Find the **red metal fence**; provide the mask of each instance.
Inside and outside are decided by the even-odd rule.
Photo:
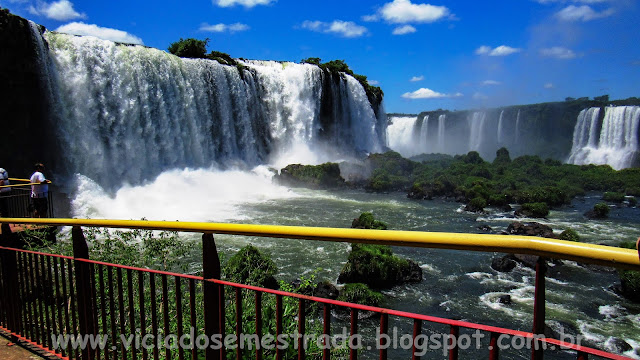
[[[203,276],[193,276],[92,261],[81,228],[77,226],[72,231],[74,257],[0,247],[0,329],[10,334],[14,341],[24,341],[62,359],[254,359],[271,358],[279,359],[380,358],[403,358],[420,359],[428,339],[439,332],[443,341],[439,350],[423,354],[430,358],[500,358],[500,344],[514,344],[507,339],[521,339],[532,346],[521,351],[517,358],[542,359],[544,353],[563,354],[580,359],[587,359],[589,355],[610,359],[629,359],[622,356],[538,335],[544,323],[544,261],[540,260],[537,267],[535,321],[533,333],[343,302],[282,291],[220,281],[220,264],[213,235],[203,234]],[[330,336],[341,325],[349,329],[348,335],[354,340],[360,334],[363,344],[372,345],[370,350],[345,347],[329,348]],[[94,335],[96,343],[83,348],[60,347],[58,343],[64,340],[64,335]],[[399,325],[406,344],[412,344],[406,350],[389,348],[385,335],[390,336],[389,324]],[[245,348],[224,343],[235,336],[237,346],[243,336],[260,341],[272,336],[271,344],[282,345],[285,340],[288,346],[256,346]],[[465,335],[472,337],[473,333],[482,334],[481,347],[469,350],[459,340]],[[315,347],[306,347],[304,335],[313,334],[320,338]],[[4,223],[0,245],[6,244],[11,235]],[[366,312],[374,315],[374,319],[364,320],[358,315]],[[162,339],[160,346],[145,346]],[[295,337],[282,337],[291,334],[292,328],[297,332]],[[201,349],[206,337],[209,346]],[[344,313],[344,319],[332,315]]]

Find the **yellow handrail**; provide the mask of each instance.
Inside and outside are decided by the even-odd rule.
[[[405,231],[309,227],[244,224],[163,221],[79,219],[47,218],[38,219],[30,218],[0,218],[1,223],[32,224],[63,226],[79,226],[160,230],[253,236],[277,238],[289,238],[337,242],[364,243],[388,245],[488,252],[497,252],[534,255],[613,267],[640,270],[640,261],[637,252],[630,249],[529,236]]]

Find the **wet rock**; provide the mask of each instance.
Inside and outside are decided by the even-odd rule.
[[[503,295],[502,295],[498,298],[498,302],[502,304],[508,305],[512,304],[511,296],[507,294]]]
[[[517,265],[514,255],[509,254],[504,256],[500,258],[493,258],[491,266],[494,270],[501,272],[509,272],[513,270]]]
[[[508,227],[506,231],[508,235],[514,235],[537,236],[549,238],[556,238],[551,227],[535,222],[529,222],[525,223],[519,222],[512,222]]]
[[[489,225],[485,224],[478,226],[478,228],[479,230],[487,232],[491,232],[493,230]]]
[[[327,281],[319,282],[313,291],[313,296],[330,299],[334,300],[338,298],[339,294],[339,291],[336,286],[331,283]]]
[[[633,350],[633,347],[623,339],[617,338],[614,337],[607,342],[607,346],[612,352],[617,353],[622,353],[628,351]]]

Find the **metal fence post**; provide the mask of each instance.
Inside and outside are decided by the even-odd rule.
[[[535,290],[534,299],[533,330],[533,334],[537,335],[540,334],[544,334],[545,328],[545,303],[546,299],[545,294],[545,277],[547,268],[546,263],[546,259],[542,257],[539,257],[536,264]],[[531,358],[534,360],[543,360],[543,354],[542,343],[539,341],[534,339],[531,343],[532,347],[532,354]]]
[[[92,284],[94,283],[93,279],[94,275],[91,268],[90,264],[77,259],[89,259],[89,253],[86,241],[80,226],[74,226],[72,230],[72,234],[74,258],[74,269],[76,282],[75,285],[77,295],[79,328],[81,336],[97,336],[98,327],[96,309],[96,291]],[[96,357],[97,349],[91,349],[89,343],[85,349],[82,348],[81,359],[93,359]]]
[[[2,269],[3,295],[3,305],[6,309],[0,309],[0,316],[5,313],[6,326],[11,330],[11,342],[17,343],[18,339],[14,334],[21,333],[20,319],[22,318],[21,313],[21,308],[18,284],[17,279],[17,267],[16,252],[11,250],[6,250],[2,249],[0,253],[2,265]],[[10,226],[6,223],[2,223],[1,228],[2,234],[0,238],[0,245],[11,247],[14,241],[15,234],[12,234]]]
[[[221,268],[218,254],[214,239],[213,234],[209,233],[204,233],[202,237],[203,253],[203,276],[204,280],[203,287],[204,319],[205,335],[210,341],[214,335],[221,335],[220,322],[221,319],[219,289],[219,285],[206,280],[213,279],[220,279],[221,275]],[[205,360],[221,359],[222,352],[220,348],[216,349],[208,346],[205,352]],[[220,339],[222,345],[223,339]]]

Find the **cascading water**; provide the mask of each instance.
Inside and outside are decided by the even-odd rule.
[[[600,131],[598,135],[600,108],[592,108],[583,110],[579,115],[574,132],[573,145],[568,162],[574,164],[607,164],[616,169],[626,168],[634,165],[640,149],[638,137],[638,132],[640,125],[640,106],[610,106],[605,108],[605,112]]]
[[[443,115],[439,115],[438,122],[438,152],[443,153],[445,152],[444,146],[445,142],[445,123],[446,115],[442,114]]]
[[[486,118],[487,117],[485,112],[474,112],[468,119],[470,128],[469,147],[469,151],[479,151],[483,143],[484,130],[485,126]]]
[[[418,145],[414,141],[414,131],[418,117],[412,116],[398,116],[390,118],[390,123],[387,128],[387,133],[388,147],[406,157],[408,157],[419,154]]]
[[[429,134],[428,130],[429,124],[429,115],[426,115],[423,121],[421,126],[420,133],[419,141],[422,146],[421,147],[424,153],[430,152],[429,151],[429,143],[430,143],[428,138]]]
[[[55,82],[61,110],[55,114],[66,162],[71,171],[83,174],[104,186],[115,187],[127,182],[138,183],[149,180],[165,170],[239,164],[253,166],[276,161],[274,157],[293,152],[301,155],[300,147],[307,148],[306,154],[316,154],[331,149],[336,150],[334,156],[381,151],[385,129],[381,129],[363,88],[353,77],[343,74],[326,79],[327,75],[317,65],[254,61],[241,62],[245,69],[221,65],[214,61],[199,59],[182,59],[159,50],[136,46],[124,46],[95,38],[46,33],[57,76]],[[334,134],[319,135],[327,125],[321,122],[322,116],[332,120]],[[334,109],[324,110],[323,102],[331,103]],[[309,160],[297,158],[298,163]],[[308,162],[321,161],[317,157]]]
[[[517,117],[516,117],[515,136],[514,135],[515,140],[515,144],[517,144],[519,143],[520,125],[520,110],[518,110]]]
[[[502,134],[503,120],[504,110],[502,110],[499,117],[497,132],[497,140],[498,144],[502,144],[503,143],[502,138]]]

